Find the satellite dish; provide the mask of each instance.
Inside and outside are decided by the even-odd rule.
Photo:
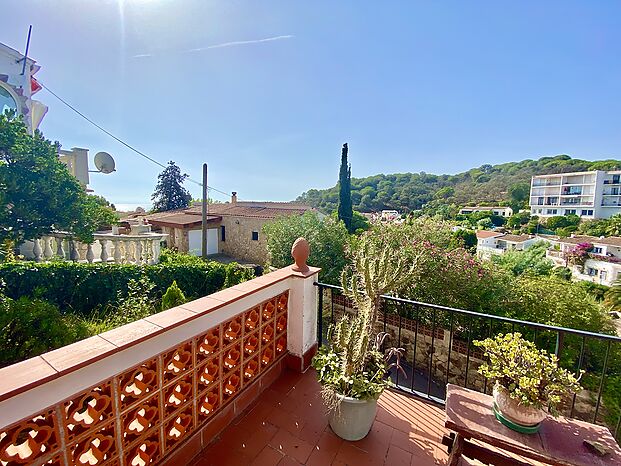
[[[107,174],[111,173],[115,171],[115,162],[111,155],[106,152],[98,152],[94,157],[94,163],[98,171],[102,173]]]

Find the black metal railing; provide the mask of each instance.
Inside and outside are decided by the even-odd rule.
[[[444,404],[446,383],[451,383],[489,394],[493,388],[476,370],[483,361],[483,353],[472,341],[508,332],[518,332],[541,348],[557,355],[560,365],[579,374],[584,371],[581,382],[586,389],[564,405],[561,414],[608,426],[617,438],[621,433],[621,337],[554,326],[415,301],[384,295],[377,330],[388,332],[391,338],[385,345],[405,348],[401,362],[405,375],[395,368],[391,368],[391,377],[399,389],[438,403]],[[322,283],[314,283],[319,289],[318,336],[320,346],[325,342],[328,327],[343,315],[354,311],[347,297],[343,295],[341,287]]]

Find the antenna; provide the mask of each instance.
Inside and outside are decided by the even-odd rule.
[[[106,152],[98,152],[94,158],[94,163],[98,171],[104,174],[109,174],[115,171],[115,162],[111,155]]]

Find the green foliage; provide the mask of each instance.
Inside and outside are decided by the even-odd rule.
[[[614,311],[621,311],[621,280],[617,279],[609,289],[605,292],[604,299],[604,304],[609,310]]]
[[[472,253],[476,252],[477,240],[476,234],[473,230],[465,229],[459,229],[454,232],[453,236],[462,247]]]
[[[598,333],[610,333],[612,329],[610,319],[596,300],[585,288],[578,283],[570,282],[552,277],[531,277],[524,275],[519,277],[514,281],[512,294],[508,296],[503,308],[504,315],[522,320],[533,321],[545,324],[591,331]]]
[[[87,328],[81,321],[74,316],[61,314],[57,306],[38,299],[33,300],[23,297],[16,300],[10,299],[0,295],[0,367],[6,366],[40,354],[66,345],[89,336]]]
[[[156,186],[155,191],[152,196],[153,206],[153,210],[157,212],[172,210],[188,207],[192,198],[190,193],[183,187],[183,182],[190,176],[186,174],[181,174],[180,168],[171,160],[168,165],[158,176],[158,182]]]
[[[522,338],[520,333],[510,333],[479,341],[474,341],[475,345],[483,348],[488,361],[479,367],[479,373],[503,387],[508,391],[510,397],[525,406],[532,406],[539,409],[549,408],[552,414],[557,415],[556,407],[567,395],[580,391],[581,387],[574,375],[565,369],[559,367],[557,357],[537,348],[535,344]]]
[[[6,295],[15,298],[26,296],[34,298],[42,298],[60,307],[82,315],[88,315],[96,310],[104,308],[121,293],[126,294],[130,280],[139,280],[145,277],[154,284],[153,297],[159,300],[175,279],[179,286],[188,293],[187,299],[196,299],[221,289],[226,284],[233,285],[251,277],[252,271],[245,270],[240,274],[238,264],[226,265],[211,261],[206,262],[188,255],[167,253],[162,252],[163,259],[161,263],[153,265],[115,264],[60,262],[41,263],[27,262],[16,262],[0,264],[0,278],[6,282]]]
[[[19,243],[25,240],[37,238],[54,230],[72,233],[79,239],[86,242],[92,242],[92,235],[100,226],[115,223],[117,219],[112,209],[101,202],[102,198],[88,195],[75,177],[71,175],[64,164],[58,159],[58,145],[46,140],[40,132],[36,131],[34,136],[30,135],[21,119],[4,113],[0,119],[0,243],[8,240]]]
[[[527,207],[530,193],[530,182],[522,182],[516,183],[510,186],[508,190],[509,199],[511,203],[512,209],[516,212],[521,208]]]
[[[352,224],[353,218],[353,213],[351,189],[351,166],[348,162],[348,146],[346,142],[342,147],[341,164],[339,174],[339,180],[338,184],[339,192],[338,215],[339,220],[343,221],[349,233],[351,233],[355,231]]]
[[[510,250],[501,255],[496,255],[492,256],[492,261],[502,268],[510,272],[515,276],[521,275],[525,273],[535,276],[547,276],[551,274],[554,264],[550,259],[546,258],[546,252],[548,248],[548,244],[544,241],[539,241],[523,251],[514,250]]]
[[[263,230],[267,238],[268,266],[279,268],[285,267],[293,263],[291,256],[291,247],[295,240],[300,237],[306,238],[310,245],[309,265],[321,268],[321,280],[332,284],[338,284],[340,280],[340,275],[346,263],[344,250],[349,238],[347,231],[343,223],[329,217],[322,219],[315,213],[308,212],[301,216],[292,216],[282,217],[264,225]]]
[[[509,203],[515,208],[515,204],[524,198],[525,185],[529,185],[532,175],[566,172],[584,171],[596,169],[610,170],[619,166],[619,160],[589,161],[570,158],[564,154],[554,157],[544,157],[537,160],[526,160],[495,165],[487,165],[454,175],[434,175],[423,172],[419,173],[381,174],[363,178],[351,178],[351,189],[353,208],[362,212],[379,211],[385,209],[393,209],[403,212],[421,209],[426,205],[435,203],[465,205],[470,202]],[[337,208],[339,190],[338,185],[325,190],[312,189],[302,194],[298,199],[317,208],[330,212]],[[446,187],[453,188],[453,192],[448,198],[434,199],[437,192]],[[451,190],[445,190],[439,196],[447,196]]]
[[[545,225],[549,230],[556,230],[563,228],[573,227],[577,227],[580,222],[580,216],[573,214],[561,216],[554,216],[547,219]]]
[[[162,310],[166,310],[180,305],[185,303],[187,300],[183,292],[176,283],[175,279],[162,298]]]
[[[127,284],[127,292],[125,293],[119,290],[117,294],[117,305],[110,308],[104,321],[106,326],[110,329],[125,325],[135,321],[149,316],[157,311],[153,294],[154,284],[144,276],[139,279],[130,279]]]

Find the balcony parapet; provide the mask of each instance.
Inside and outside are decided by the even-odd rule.
[[[20,246],[20,253],[29,259],[41,262],[57,258],[79,262],[127,263],[136,264],[158,264],[161,251],[161,242],[167,238],[167,234],[149,232],[138,234],[117,234],[106,232],[95,233],[93,243],[82,243],[72,238],[68,233],[60,232],[55,232],[31,241],[27,241]]]
[[[317,291],[313,284],[320,269],[310,268],[306,273],[296,272],[288,267],[143,319],[0,370],[0,461],[14,464],[105,465],[157,464],[168,461],[172,465],[181,450],[193,448],[198,454],[206,435],[214,436],[238,413],[244,410],[265,387],[279,375],[281,366],[305,360],[317,341]]]

